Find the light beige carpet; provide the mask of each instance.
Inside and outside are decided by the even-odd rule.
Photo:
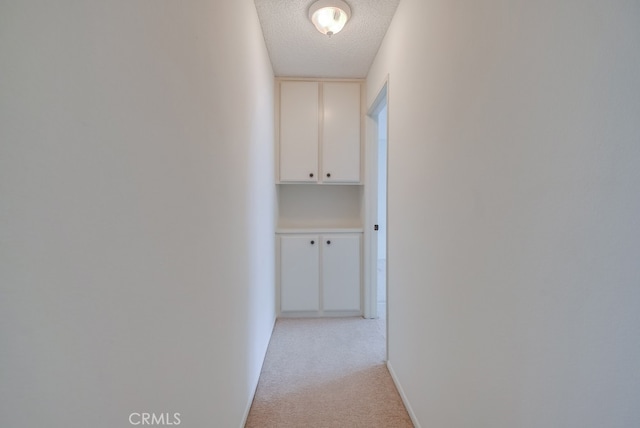
[[[292,427],[329,428],[337,427],[400,428],[413,426],[384,362],[385,356],[385,343],[379,321],[359,318],[279,319],[276,324],[263,367],[255,397],[246,424],[248,428]]]

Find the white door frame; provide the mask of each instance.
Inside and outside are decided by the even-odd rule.
[[[365,299],[364,312],[365,318],[378,318],[377,309],[377,240],[375,234],[380,233],[373,229],[378,221],[377,213],[378,201],[378,115],[384,106],[388,106],[388,75],[384,81],[376,97],[367,112],[366,123],[366,166],[366,176],[365,187],[366,191],[365,230],[364,237],[365,243],[364,260],[365,286],[364,295]],[[387,115],[387,141],[389,130],[389,120]],[[388,239],[387,231],[384,239]],[[388,309],[387,311],[387,326],[388,324]],[[387,308],[388,306],[388,292],[387,294]],[[388,290],[388,281],[385,282]],[[388,279],[388,271],[386,274]]]

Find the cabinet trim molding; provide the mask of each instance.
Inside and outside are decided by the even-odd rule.
[[[279,235],[294,234],[310,234],[308,233],[317,234],[329,234],[352,233],[363,233],[365,229],[361,228],[278,228],[275,233]]]

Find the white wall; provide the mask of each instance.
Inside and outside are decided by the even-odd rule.
[[[228,0],[177,2],[168,0],[58,1],[15,1],[0,1],[0,275],[0,425],[10,427],[127,427],[130,412],[181,412],[182,427],[239,426],[250,403],[275,317],[274,288],[273,74],[252,0]]]
[[[640,120],[640,3],[633,1],[600,2],[593,0],[517,2],[485,0],[475,2],[402,0],[368,77],[369,106],[389,72],[389,347],[389,361],[421,427],[640,427]]]

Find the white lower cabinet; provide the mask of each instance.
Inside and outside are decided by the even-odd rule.
[[[304,312],[310,314],[322,315],[353,314],[361,312],[361,233],[337,233],[333,234],[280,234],[280,310],[282,314]]]
[[[360,235],[322,235],[322,308],[326,311],[360,311]]]
[[[280,237],[280,245],[281,311],[316,311],[320,310],[319,279],[319,246],[319,237],[315,235],[292,235]]]

